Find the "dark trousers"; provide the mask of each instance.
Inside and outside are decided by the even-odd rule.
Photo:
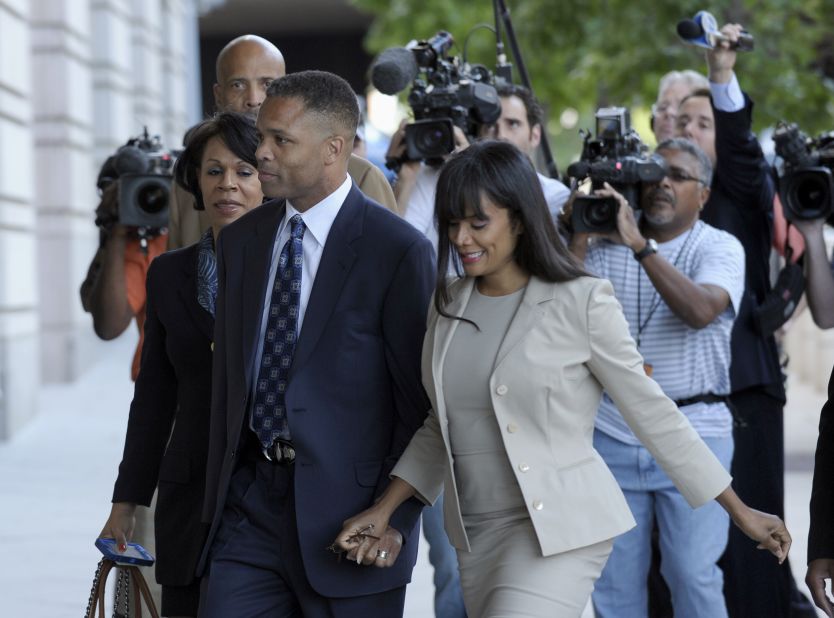
[[[731,471],[733,478],[733,487],[741,499],[752,508],[784,517],[784,448],[783,403],[755,388],[731,395],[735,419],[734,436],[735,448]],[[757,544],[732,524],[727,549],[719,564],[724,571],[724,589],[728,612],[731,618],[761,617],[784,618],[791,616],[791,595],[795,585],[788,560],[781,565],[771,553],[756,548]]]
[[[405,597],[405,587],[373,595],[345,598],[326,598],[312,589],[305,574],[298,538],[293,495],[293,469],[263,462],[244,465],[233,475],[221,522],[211,548],[210,561],[204,595],[201,601],[201,618],[296,618],[354,618],[362,616],[377,616],[381,618],[402,618]]]

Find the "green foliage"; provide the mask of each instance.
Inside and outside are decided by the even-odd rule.
[[[568,105],[583,111],[581,126],[589,127],[592,110],[601,105],[649,106],[655,99],[658,79],[669,70],[690,68],[706,72],[702,50],[682,44],[676,33],[676,22],[706,7],[701,0],[658,0],[639,2],[625,0],[506,0],[528,72],[537,96],[546,103],[554,119]],[[721,24],[731,20],[743,24],[756,38],[755,52],[739,54],[736,70],[740,83],[756,103],[754,120],[757,130],[772,125],[780,118],[796,122],[810,135],[834,128],[834,0],[715,0],[706,6]],[[456,55],[462,53],[466,35],[477,23],[495,24],[490,0],[350,0],[354,5],[377,15],[364,44],[372,54],[392,46],[402,46],[410,40],[428,38],[441,28],[451,32],[457,43]],[[495,68],[495,35],[483,29],[473,32],[468,48],[468,60]]]

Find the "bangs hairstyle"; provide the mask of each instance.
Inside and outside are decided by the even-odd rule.
[[[200,168],[207,143],[214,137],[218,137],[233,154],[257,169],[256,150],[258,146],[258,134],[253,119],[246,115],[235,112],[221,112],[203,121],[188,131],[185,140],[185,148],[177,159],[174,171],[175,181],[184,189],[193,195],[195,199],[194,209],[199,210],[205,209],[199,185]]]
[[[435,211],[438,227],[438,272],[435,296],[435,307],[439,314],[450,317],[443,308],[450,302],[447,275],[451,258],[456,273],[462,277],[464,273],[459,255],[452,247],[449,237],[450,222],[474,215],[478,219],[486,219],[480,203],[483,195],[498,207],[507,209],[512,226],[522,225],[522,233],[518,236],[513,256],[518,265],[526,272],[549,282],[564,282],[588,275],[564,244],[551,217],[536,171],[528,157],[512,144],[494,140],[486,140],[474,144],[449,159],[444,165],[439,176],[436,192]]]

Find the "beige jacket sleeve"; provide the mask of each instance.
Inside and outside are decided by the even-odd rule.
[[[591,292],[587,308],[587,318],[590,346],[589,368],[601,383],[638,439],[653,455],[687,501],[694,508],[709,502],[730,485],[731,477],[676,406],[663,392],[657,383],[645,374],[643,361],[629,332],[628,326],[610,282],[599,279]]]

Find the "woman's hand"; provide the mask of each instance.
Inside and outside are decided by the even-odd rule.
[[[398,531],[388,525],[390,515],[379,506],[375,506],[345,521],[342,529],[333,544],[334,551],[343,550],[346,554],[348,559],[358,564],[371,565],[379,567],[390,567],[395,563],[402,546],[402,536]]]
[[[131,539],[134,531],[136,520],[135,515],[136,505],[132,503],[122,502],[112,504],[110,515],[101,532],[98,538],[114,538],[119,552],[125,552],[127,542]]]
[[[777,557],[781,565],[787,557],[792,541],[791,537],[783,521],[777,516],[759,511],[748,507],[737,495],[730,485],[715,498],[728,513],[737,527],[749,537],[759,543],[758,548],[767,550]]]
[[[734,520],[737,526],[749,537],[758,542],[758,548],[767,550],[777,557],[780,564],[787,558],[792,541],[791,537],[782,519],[775,515],[766,513],[747,507],[747,512],[744,516]]]
[[[825,612],[826,616],[834,618],[834,602],[826,591],[826,580],[831,581],[834,576],[834,560],[823,558],[813,560],[809,563],[805,580],[806,584],[810,590],[813,598],[816,605]]]

